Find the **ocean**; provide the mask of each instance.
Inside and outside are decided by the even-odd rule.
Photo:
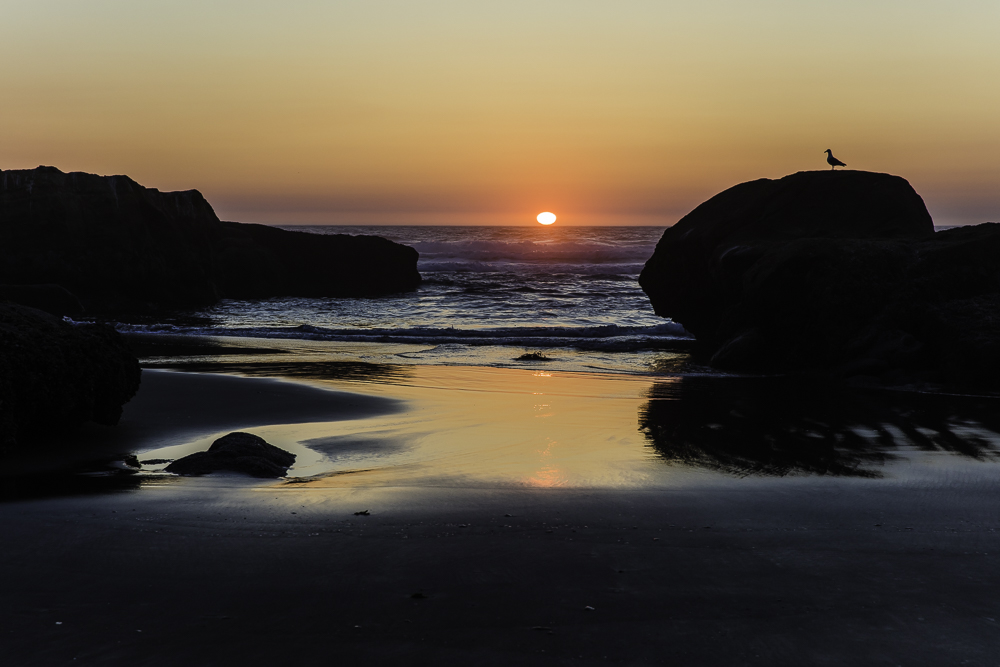
[[[950,465],[997,460],[1000,432],[995,397],[837,387],[817,379],[730,374],[699,365],[689,357],[694,340],[679,324],[656,315],[636,279],[663,232],[663,227],[316,227],[293,227],[313,234],[376,234],[417,248],[423,283],[416,291],[377,298],[276,298],[260,301],[227,300],[207,309],[118,325],[124,331],[161,336],[138,336],[134,342],[145,368],[300,379],[333,388],[410,401],[407,415],[371,425],[375,451],[396,438],[403,452],[425,439],[437,475],[441,443],[454,437],[454,452],[464,452],[468,442],[491,443],[500,451],[509,451],[514,442],[530,448],[501,463],[482,452],[489,464],[460,475],[493,475],[495,468],[514,469],[554,443],[572,443],[572,457],[589,450],[599,463],[582,467],[569,460],[545,479],[558,484],[603,485],[609,473],[617,484],[632,484],[634,470],[623,474],[626,448],[608,449],[608,442],[627,443],[643,484],[659,476],[645,465],[652,459],[688,470],[710,470],[738,476],[807,474],[875,478],[889,465],[959,455]],[[322,425],[322,435],[267,433],[285,446],[322,441],[339,428],[358,447],[360,426],[352,421],[341,426]],[[368,456],[321,460],[325,471],[382,468]],[[543,476],[521,472],[516,483],[540,484]],[[177,451],[151,453],[153,459],[173,458]],[[194,342],[184,336],[214,337]],[[401,455],[396,463],[417,461]]]
[[[275,298],[259,301],[225,300],[211,308],[174,314],[165,319],[122,322],[121,331],[269,339],[335,342],[339,355],[350,354],[351,343],[358,360],[411,364],[449,364],[514,368],[530,364],[561,370],[657,374],[672,363],[693,340],[682,326],[656,315],[636,280],[663,232],[663,227],[547,227],[538,226],[287,226],[283,228],[319,234],[373,234],[411,246],[420,252],[418,268],[424,281],[417,291],[377,298]]]

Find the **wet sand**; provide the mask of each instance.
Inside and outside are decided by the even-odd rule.
[[[129,415],[147,447],[208,438],[238,427],[325,451],[322,471],[285,484],[225,476],[196,479],[152,476],[129,492],[22,500],[0,503],[2,631],[0,650],[6,664],[206,665],[356,662],[363,664],[594,664],[771,665],[836,664],[887,665],[994,664],[1000,647],[998,465],[982,450],[965,455],[897,446],[893,459],[864,458],[877,475],[749,475],[671,460],[637,428],[657,390],[655,381],[502,369],[415,369],[389,383],[315,379],[309,387],[268,380],[171,374],[169,396],[203,397],[176,437],[164,435],[175,414],[150,406],[146,431],[137,411]],[[266,403],[302,407],[278,420],[255,408],[235,417],[220,407],[231,389],[242,411],[265,385],[272,393]],[[313,397],[333,413],[304,409],[306,393]],[[358,391],[326,395],[319,386]]]

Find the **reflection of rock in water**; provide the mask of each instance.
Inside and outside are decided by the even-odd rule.
[[[740,475],[781,475],[799,473],[879,477],[880,473],[866,466],[895,458],[889,450],[904,445],[930,451],[946,451],[977,459],[995,458],[1000,438],[1000,398],[889,392],[835,390],[812,383],[781,378],[730,378],[688,377],[655,384],[639,414],[640,428],[659,455],[667,461],[701,466]]]

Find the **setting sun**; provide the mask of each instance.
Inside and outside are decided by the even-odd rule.
[[[557,219],[556,215],[550,212],[541,212],[536,218],[539,223],[543,225],[550,225],[554,223]]]

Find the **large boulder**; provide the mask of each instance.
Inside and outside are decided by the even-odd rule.
[[[17,305],[0,304],[0,449],[12,449],[38,436],[68,429],[88,421],[109,425],[117,424],[122,412],[122,407],[138,390],[141,372],[138,363],[121,336],[110,326],[99,324],[72,325],[41,311]]]
[[[760,372],[820,372],[842,377],[863,377],[889,383],[925,381],[996,385],[1000,361],[1000,225],[988,224],[936,232],[920,197],[904,179],[891,175],[854,171],[801,172],[778,180],[764,179],[738,185],[710,199],[665,232],[639,279],[658,315],[672,318],[693,333],[711,364],[721,369]]]
[[[100,176],[83,173],[64,173],[52,167],[0,172],[0,285],[56,284],[71,291],[92,313],[210,305],[221,298],[257,298],[275,296],[372,296],[413,289],[420,283],[416,250],[378,237],[310,234],[254,225],[222,222],[199,191],[165,192],[143,187],[126,176]]]

